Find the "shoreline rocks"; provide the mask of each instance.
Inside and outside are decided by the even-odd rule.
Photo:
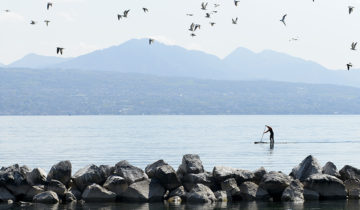
[[[89,165],[79,170],[72,176],[72,166],[70,161],[62,161],[52,166],[48,175],[43,169],[37,168],[31,170],[25,166],[14,165],[0,168],[0,203],[6,203],[10,205],[14,203],[42,203],[46,204],[67,203],[76,201],[80,204],[84,202],[157,202],[164,201],[173,205],[186,202],[191,203],[208,203],[234,201],[281,201],[299,203],[311,200],[342,199],[353,199],[360,200],[360,170],[352,166],[346,165],[339,172],[333,162],[327,162],[323,168],[313,156],[308,156],[287,175],[281,172],[272,171],[268,172],[262,167],[255,171],[251,171],[223,166],[215,166],[211,172],[205,171],[199,155],[188,154],[183,156],[182,161],[177,171],[164,161],[160,160],[148,165],[144,170],[134,166],[126,161],[120,161],[114,166],[103,165],[99,166]]]

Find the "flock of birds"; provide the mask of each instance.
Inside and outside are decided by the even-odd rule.
[[[213,9],[210,11],[208,2],[202,2],[200,6],[201,10],[205,11],[205,18],[209,18],[209,19],[215,14],[219,12],[216,8],[220,7],[220,4],[217,3],[213,4]],[[194,37],[196,36],[195,32],[201,29],[201,24],[196,23],[192,22],[188,30],[191,32],[189,36]],[[119,21],[124,18],[128,18],[129,13],[131,9],[127,9],[120,14],[117,14],[117,20]],[[63,47],[56,47],[56,53],[62,55],[65,48]],[[286,20],[287,14],[284,14],[280,20],[286,28]],[[357,43],[358,42],[352,42],[350,50],[351,49],[352,51],[356,51]],[[47,11],[48,10],[53,7],[53,3],[51,2],[47,2],[46,7]],[[354,11],[355,7],[353,6],[348,6],[348,11],[349,15]],[[353,66],[354,65],[350,62],[346,64],[346,65],[348,72]],[[232,18],[232,24],[236,25],[238,22],[238,17],[234,17],[236,18]],[[234,0],[234,5],[236,8],[239,4],[241,0]],[[155,40],[151,38],[150,37],[148,41],[149,45],[153,44]],[[144,13],[148,13],[149,12],[148,8],[143,7],[142,9]],[[29,24],[33,25],[37,24],[37,21],[31,20]],[[49,20],[43,20],[47,27],[51,21]],[[217,23],[209,21],[209,25],[213,26]],[[288,41],[298,41],[298,38],[292,38]],[[186,15],[191,17],[195,15],[191,13],[186,14]],[[11,10],[7,9],[3,12],[9,13],[10,11]],[[312,0],[313,2],[316,0]]]

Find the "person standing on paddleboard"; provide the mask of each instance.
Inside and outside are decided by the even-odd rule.
[[[264,131],[264,134],[270,132],[270,143],[273,144],[274,144],[274,134],[273,130],[270,126],[266,125],[267,129],[267,131]]]

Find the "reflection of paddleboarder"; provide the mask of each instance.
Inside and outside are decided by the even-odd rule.
[[[274,134],[273,130],[270,126],[266,125],[267,129],[267,131],[264,131],[264,134],[270,132],[270,144],[274,144]]]

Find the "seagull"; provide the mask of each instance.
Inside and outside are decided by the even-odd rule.
[[[64,48],[60,47],[57,47],[57,53],[58,55],[60,53],[62,56]]]
[[[235,6],[238,6],[238,3],[241,1],[238,0],[234,0]]]
[[[194,31],[195,24],[193,22],[190,26],[189,31]]]
[[[194,30],[195,32],[198,28],[200,30],[201,29],[201,25],[200,24],[196,24],[194,28]]]
[[[201,7],[202,10],[206,10],[206,6],[207,8],[208,3],[202,2]]]
[[[215,8],[220,6],[220,4],[214,4],[214,6]]]
[[[282,19],[279,21],[283,22],[283,23],[286,27],[285,19],[287,15],[286,13],[285,15],[283,15]]]
[[[30,24],[33,25],[37,24],[36,23],[36,21],[31,20]]]
[[[118,21],[119,20],[123,17],[123,16],[119,14],[117,14]]]
[[[237,24],[238,18],[237,16],[236,19],[232,19],[232,24]]]
[[[154,39],[150,38],[149,40],[149,44],[150,46],[153,42],[154,44]]]
[[[298,38],[291,38],[289,41],[289,42],[294,41],[298,41]]]
[[[190,36],[195,37],[196,35],[197,34],[191,33]]]
[[[217,13],[219,11],[215,10],[213,11],[211,12],[213,13]]]
[[[143,10],[145,13],[149,11],[148,10],[147,8],[143,8]]]
[[[53,6],[52,2],[48,2],[47,5],[47,10],[49,10],[49,8]]]
[[[348,9],[350,15],[353,11],[354,9],[354,7],[353,6],[349,6]]]
[[[210,22],[210,25],[213,26],[217,23],[214,22]]]
[[[188,16],[193,16],[193,14],[185,14]]]
[[[9,12],[11,11],[7,9],[5,10],[4,11],[8,13]]]
[[[356,50],[357,42],[352,42],[351,46],[351,50]]]
[[[49,20],[45,20],[44,21],[46,24],[47,27],[50,21]]]
[[[125,10],[123,14],[123,17],[126,18],[127,18],[128,14],[130,11],[131,10]]]
[[[206,18],[210,18],[210,13],[206,13],[206,17],[205,15]]]
[[[347,68],[348,72],[352,66],[352,65],[351,61],[350,63],[346,64]]]

